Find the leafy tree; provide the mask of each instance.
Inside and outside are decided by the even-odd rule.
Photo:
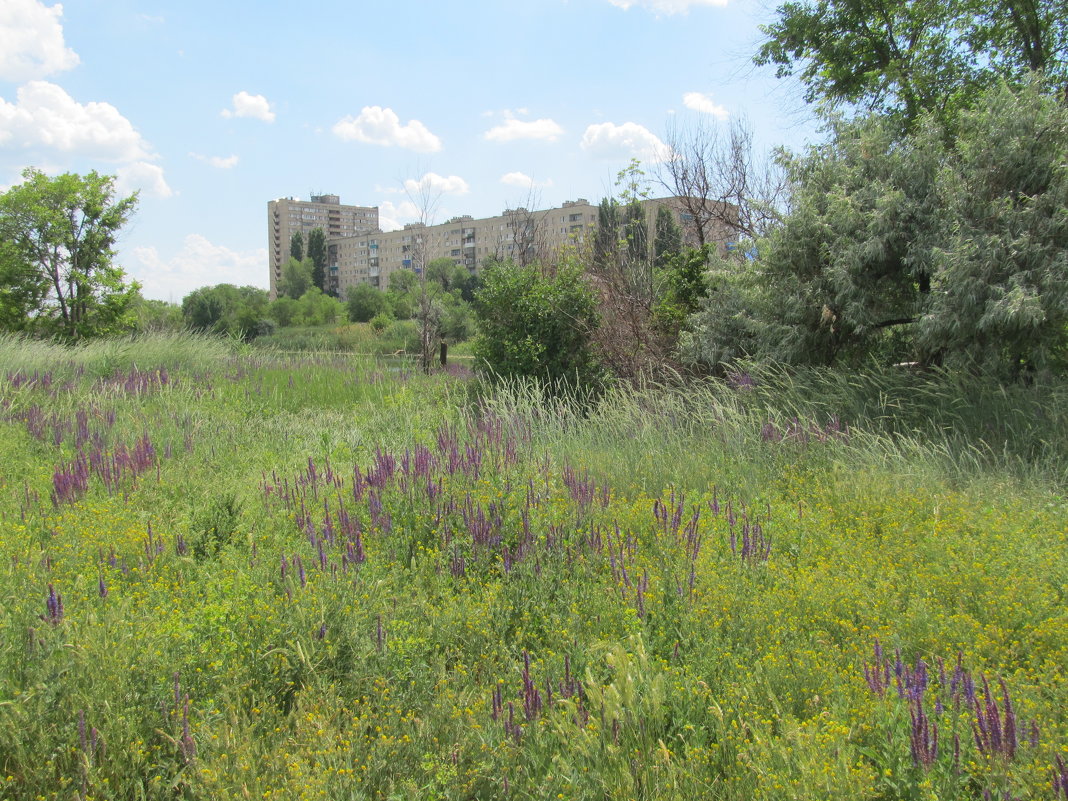
[[[297,231],[291,236],[290,250],[291,258],[300,263],[305,258],[304,249],[304,238],[301,231]]]
[[[170,332],[179,331],[187,326],[183,317],[181,305],[158,300],[146,299],[142,297],[138,297],[133,304],[133,313],[137,321],[136,327],[139,332],[157,331]]]
[[[832,140],[787,164],[795,190],[792,211],[781,228],[757,242],[753,265],[733,265],[737,279],[731,280],[729,265],[713,265],[719,290],[692,321],[691,354],[710,365],[723,354],[768,355],[790,361],[823,364],[857,363],[877,355],[884,359],[983,368],[1011,376],[1058,367],[1068,328],[1068,109],[1036,81],[1015,89],[1002,84],[986,91],[972,109],[957,117],[955,137],[947,137],[936,113],[922,116],[912,134],[899,137],[894,122],[878,116],[835,125]],[[730,299],[728,307],[716,302],[721,295]]]
[[[283,268],[282,279],[278,287],[280,293],[295,300],[300,298],[310,287],[314,286],[312,278],[313,265],[310,259],[304,259],[298,262],[295,258],[291,258]]]
[[[409,292],[417,287],[419,282],[419,277],[412,270],[400,269],[390,273],[388,281],[388,287],[389,291],[402,293]]]
[[[137,195],[116,199],[113,177],[91,172],[84,176],[71,173],[50,177],[31,167],[22,172],[24,182],[0,195],[0,311],[0,320],[9,327],[60,336],[72,340],[127,330],[134,324],[131,308],[139,293],[136,282],[126,283],[124,271],[112,263],[117,234],[136,208]]]
[[[386,310],[388,301],[384,293],[369,284],[361,283],[349,288],[347,295],[347,311],[349,320],[355,322],[367,322],[377,315],[382,313]]]
[[[1068,73],[1068,0],[996,0],[981,3],[976,0],[791,0],[778,8],[778,21],[762,28],[768,38],[754,60],[759,64],[775,64],[780,77],[797,73],[806,88],[806,99],[832,107],[844,104],[895,117],[907,129],[925,112],[941,115],[942,123],[952,122],[958,109],[970,104],[978,93],[1001,77],[1019,81],[1027,71],[1039,71],[1063,83]]]
[[[0,330],[11,331],[23,331],[32,328],[36,313],[43,305],[48,295],[49,283],[45,275],[21,257],[13,242],[0,240]]]
[[[258,335],[262,328],[261,322],[268,316],[268,293],[264,290],[250,286],[240,287],[225,283],[193,290],[182,301],[182,314],[188,325],[195,330],[221,334],[240,335],[248,341]]]
[[[699,310],[701,300],[707,296],[708,288],[706,277],[709,261],[716,248],[712,244],[697,248],[690,248],[680,252],[668,254],[659,270],[659,282],[661,286],[653,310],[654,321],[661,332],[676,340],[687,318]]]
[[[312,286],[299,299],[297,303],[297,320],[300,324],[309,326],[331,324],[345,317],[345,306],[337,299],[325,294],[319,288]]]
[[[675,216],[667,206],[659,206],[657,212],[654,227],[653,259],[655,267],[663,267],[670,257],[681,252],[683,247],[683,233],[675,219]]]
[[[455,273],[457,266],[453,260],[446,257],[431,260],[427,265],[426,272],[427,281],[437,283],[443,289],[447,291],[451,288],[451,282]]]
[[[499,377],[528,376],[550,381],[588,386],[597,384],[603,376],[591,341],[591,334],[598,324],[597,301],[576,265],[564,265],[553,275],[543,275],[537,267],[500,264],[487,269],[474,303],[480,331],[474,346],[476,360],[482,370]]]
[[[298,314],[298,301],[292,297],[282,296],[270,303],[267,312],[268,316],[280,327],[286,327],[293,324]]]
[[[326,280],[327,250],[325,234],[322,228],[315,228],[309,233],[307,248],[307,254],[312,263],[312,283],[322,291],[327,292]]]

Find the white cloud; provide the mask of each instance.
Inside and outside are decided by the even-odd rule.
[[[398,115],[391,109],[378,106],[363,107],[358,117],[349,115],[341,119],[333,126],[332,131],[336,136],[345,141],[356,141],[384,146],[395,146],[425,153],[440,151],[442,147],[441,140],[417,120],[411,120],[402,126]]]
[[[725,119],[730,115],[725,106],[715,104],[711,97],[706,94],[698,92],[689,92],[683,95],[684,105],[688,108],[700,112],[709,114],[719,119]]]
[[[35,0],[5,0],[0,5],[0,80],[21,82],[73,68],[80,60],[77,54],[65,45],[62,27],[60,21],[63,11],[62,5],[47,7]]]
[[[78,103],[58,85],[44,81],[31,81],[18,89],[16,103],[8,103],[0,97],[0,146],[30,148],[43,147],[116,162],[133,161],[152,157],[149,146],[129,121],[111,104],[100,102]]]
[[[500,182],[507,185],[527,190],[534,188],[544,188],[552,186],[552,181],[537,182],[531,177],[519,171],[506,173],[501,177]]]
[[[668,148],[658,137],[643,126],[629,121],[619,126],[610,122],[588,125],[580,144],[583,150],[598,158],[614,160],[637,158],[645,163],[657,163],[664,160],[668,153]]]
[[[379,227],[385,232],[401,229],[404,223],[418,221],[420,212],[415,204],[410,201],[404,201],[399,204],[395,204],[391,201],[387,200],[379,203]]]
[[[144,195],[162,198],[171,197],[174,193],[164,178],[163,169],[157,165],[142,161],[139,161],[119,168],[116,172],[116,188],[118,192],[125,195],[139,190]]]
[[[657,14],[686,14],[692,6],[724,6],[728,5],[728,0],[608,0],[611,4],[626,10],[634,6],[645,8],[650,10]]]
[[[227,157],[215,156],[207,156],[192,152],[188,155],[219,169],[229,169],[237,165],[240,158],[236,155],[231,155]]]
[[[185,237],[181,250],[169,259],[163,259],[155,247],[138,247],[133,249],[134,264],[125,265],[129,273],[143,284],[143,291],[146,297],[177,302],[196,288],[223,283],[266,287],[268,283],[268,254],[265,248],[243,251],[237,251],[211,242],[200,234],[190,234]]]
[[[228,108],[221,111],[221,116],[228,118],[242,117],[258,119],[270,123],[275,121],[276,115],[271,109],[269,101],[262,95],[253,95],[245,91],[241,91],[232,96],[233,109]]]
[[[492,128],[483,135],[485,139],[490,141],[507,142],[522,139],[533,139],[553,142],[564,132],[561,126],[551,119],[545,118],[532,121],[526,121],[510,118],[503,123]]]
[[[470,189],[469,184],[462,178],[454,175],[445,177],[429,171],[417,181],[413,179],[407,179],[404,184],[405,191],[412,196],[418,196],[425,192],[458,195],[466,194]]]

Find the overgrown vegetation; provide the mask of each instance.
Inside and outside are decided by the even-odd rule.
[[[1049,798],[1068,739],[1065,615],[1068,402],[1061,382],[998,391],[961,375],[757,370],[690,387],[610,388],[596,405],[519,381],[483,386],[340,355],[279,356],[221,340],[186,336],[102,341],[76,348],[10,338],[1,340],[0,491],[0,779],[4,798],[317,798],[906,799]]]

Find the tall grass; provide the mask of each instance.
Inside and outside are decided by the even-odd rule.
[[[1068,743],[1068,630],[1064,613],[1068,519],[1055,458],[1063,446],[1061,387],[995,389],[950,376],[853,375],[765,370],[732,381],[616,388],[596,398],[526,382],[483,385],[338,353],[289,354],[194,338],[160,338],[67,349],[9,339],[1,342],[0,389],[0,797],[15,799],[475,798],[908,800],[1051,797],[1050,772]],[[958,659],[980,702],[995,701],[1001,724],[1010,698],[1018,735],[1012,750],[972,736],[972,725],[992,715],[950,682]],[[936,725],[942,737],[937,755],[922,735]],[[890,671],[890,685],[869,679],[875,666]]]

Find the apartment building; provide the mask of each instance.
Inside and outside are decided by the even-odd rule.
[[[311,195],[310,201],[284,198],[268,202],[268,217],[270,276],[271,297],[275,297],[277,284],[281,280],[283,268],[290,258],[290,245],[293,234],[302,232],[306,243],[311,230],[322,228],[327,238],[328,250],[334,247],[333,243],[379,230],[378,207],[342,205],[338,195]]]
[[[337,195],[314,196],[310,203],[289,199],[269,202],[272,298],[289,254],[289,238],[299,229],[306,235],[315,227],[322,227],[328,236],[328,289],[344,299],[348,288],[362,282],[387,289],[390,275],[399,269],[420,272],[427,263],[443,257],[474,272],[489,258],[508,259],[522,264],[555,259],[565,247],[584,247],[597,227],[598,207],[583,198],[563,203],[560,207],[534,211],[525,208],[507,209],[495,217],[475,219],[471,215],[458,216],[438,225],[408,224],[398,231],[384,232],[378,230],[378,207],[341,206]],[[659,207],[668,206],[685,233],[693,226],[676,198],[642,200],[651,236]],[[725,229],[715,239],[724,244],[730,236]]]
[[[407,224],[400,230],[384,233],[380,232],[347,240],[329,240],[337,247],[336,271],[339,294],[343,296],[347,288],[358,283],[368,283],[386,289],[390,273],[404,269],[420,272],[424,265],[436,259],[445,258],[474,271],[489,258],[510,259],[520,262],[551,258],[566,246],[578,246],[597,223],[597,208],[584,199],[566,202],[559,208],[535,211],[523,208],[509,209],[494,217],[476,219],[469,215],[458,216],[438,225]]]

